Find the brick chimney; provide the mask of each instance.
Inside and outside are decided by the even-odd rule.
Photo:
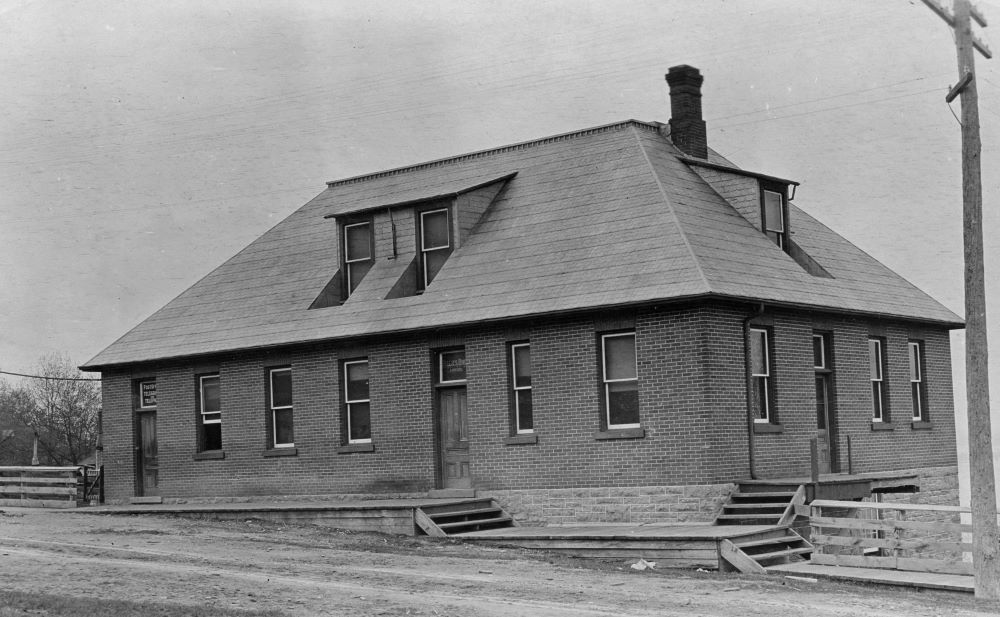
[[[665,77],[668,84],[671,104],[670,136],[674,144],[686,154],[703,159],[707,158],[707,146],[706,125],[702,118],[701,97],[701,86],[704,80],[698,69],[687,65],[678,65],[670,68]]]

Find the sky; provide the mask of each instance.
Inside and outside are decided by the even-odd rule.
[[[745,169],[799,181],[795,203],[961,315],[963,310],[959,101],[950,110],[943,97],[958,79],[952,30],[918,0],[639,0],[295,1],[235,0],[152,2],[117,0],[0,0],[0,109],[0,370],[29,373],[42,355],[61,352],[80,365],[325,188],[327,181],[627,119],[667,122],[670,114],[664,75],[670,66],[690,63],[704,74],[703,104],[710,146]],[[1000,116],[1000,60],[976,56],[983,148],[984,219],[995,426],[1000,424]],[[964,413],[964,341],[959,333],[952,342],[959,418]],[[1000,54],[999,21],[978,34]],[[1000,21],[1000,0],[978,2],[988,20]]]

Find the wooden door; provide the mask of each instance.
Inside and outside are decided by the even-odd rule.
[[[830,386],[829,374],[816,374],[817,434],[817,455],[820,473],[832,473],[832,467],[831,446],[832,442]]]
[[[158,456],[156,418],[156,411],[138,413],[138,429],[139,437],[138,460],[139,468],[138,473],[140,485],[139,490],[139,496],[156,496],[160,494],[158,484]]]
[[[472,488],[468,435],[467,399],[465,386],[453,388],[442,388],[437,391],[440,426],[441,488]]]

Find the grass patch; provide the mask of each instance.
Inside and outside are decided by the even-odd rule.
[[[30,615],[43,615],[47,617],[244,617],[287,617],[284,613],[272,610],[262,611],[236,609],[206,606],[192,606],[166,603],[104,599],[79,598],[39,593],[29,593],[16,591],[0,590],[0,617],[24,617]]]

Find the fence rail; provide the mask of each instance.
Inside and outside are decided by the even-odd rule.
[[[80,468],[75,466],[69,467],[47,467],[37,466],[19,467],[0,467],[0,506],[44,507],[55,508],[71,508],[77,505],[79,474]]]
[[[862,567],[953,574],[972,575],[971,544],[966,540],[972,532],[972,525],[961,523],[961,515],[971,512],[967,507],[823,500],[815,500],[810,505],[810,521],[813,531],[811,539],[815,548],[811,560],[817,564]]]

